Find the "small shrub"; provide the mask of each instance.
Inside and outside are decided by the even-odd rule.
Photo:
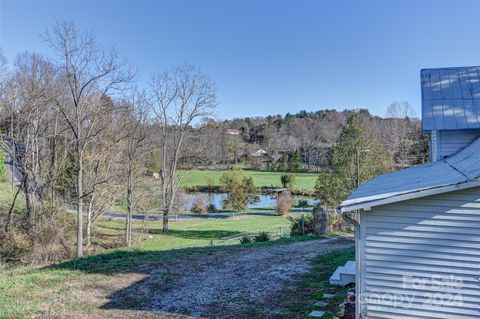
[[[267,232],[261,232],[255,236],[253,240],[255,242],[265,242],[270,240],[271,238],[270,234]]]
[[[208,201],[206,197],[202,195],[199,195],[195,200],[191,209],[191,212],[195,214],[203,214],[207,213],[208,209]]]
[[[240,243],[243,244],[247,244],[252,243],[252,239],[251,239],[250,235],[246,234],[248,235],[243,235],[240,239]]]
[[[285,192],[281,194],[280,194],[277,199],[277,206],[276,210],[278,215],[282,216],[288,214],[294,203],[294,199],[293,198],[289,193]]]
[[[304,209],[308,207],[309,206],[308,201],[309,200],[300,199],[299,201],[298,199],[297,207],[302,208],[300,209]]]
[[[212,203],[208,205],[207,209],[208,213],[216,213],[218,211],[215,205],[215,204]]]
[[[291,224],[290,227],[292,236],[297,235],[302,235],[302,223],[301,216],[291,217],[293,216],[288,216],[287,219]],[[310,214],[304,216],[304,224],[305,234],[309,234],[313,233],[313,218]]]
[[[280,177],[280,179],[282,184],[284,188],[294,189],[296,184],[296,177],[292,174],[285,174]]]

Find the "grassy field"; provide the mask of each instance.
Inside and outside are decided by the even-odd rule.
[[[151,221],[148,225],[148,229],[149,239],[140,243],[137,248],[144,250],[165,250],[192,247],[206,246],[211,244],[216,245],[227,245],[239,243],[238,236],[245,233],[257,233],[262,231],[273,232],[279,232],[281,227],[285,235],[289,235],[289,223],[284,216],[249,216],[233,219],[197,219],[178,221],[172,221],[170,224],[170,233],[167,235],[161,235],[162,226],[160,221]],[[96,234],[101,241],[105,241],[107,238],[120,244],[122,240],[124,224],[123,219],[103,219],[98,222],[96,229]],[[135,220],[134,227],[138,230],[141,226],[141,222]]]
[[[182,186],[196,186],[219,185],[219,180],[224,171],[200,170],[193,170],[184,177],[181,183]],[[246,175],[253,178],[255,186],[260,187],[282,187],[280,180],[281,176],[288,173],[282,172],[274,172],[256,171],[244,170]],[[296,187],[300,189],[313,190],[318,174],[312,173],[292,173],[296,178]]]

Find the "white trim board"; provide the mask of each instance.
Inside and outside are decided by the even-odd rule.
[[[480,180],[472,180],[464,182],[425,189],[404,193],[396,194],[386,197],[377,196],[373,197],[368,197],[361,199],[361,198],[354,200],[347,200],[341,203],[339,207],[341,212],[348,212],[358,210],[369,210],[373,207],[419,198],[434,195],[456,191],[480,186]]]

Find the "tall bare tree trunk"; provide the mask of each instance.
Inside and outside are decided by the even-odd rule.
[[[86,236],[86,247],[90,247],[91,245],[92,238],[93,214],[93,206],[95,198],[95,193],[92,193],[90,202],[88,207],[87,214]]]
[[[131,238],[131,227],[132,221],[133,207],[133,193],[132,168],[131,161],[129,160],[127,176],[127,215],[125,229],[125,246],[130,247],[132,243]]]
[[[83,154],[81,146],[77,143],[78,159],[78,165],[77,188],[78,199],[77,206],[77,252],[76,257],[79,258],[83,256]]]

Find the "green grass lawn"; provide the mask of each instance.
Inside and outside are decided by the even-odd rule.
[[[279,232],[281,227],[285,235],[289,235],[289,223],[284,216],[250,216],[233,219],[198,219],[175,221],[170,221],[170,233],[167,235],[161,235],[162,226],[161,221],[149,221],[148,228],[149,239],[140,243],[137,248],[145,250],[165,250],[189,247],[195,247],[211,245],[230,245],[239,243],[238,236],[245,233],[257,233],[262,231],[273,232]],[[108,236],[111,239],[115,238],[120,243],[122,239],[124,224],[124,219],[103,219],[98,222],[96,229],[96,233],[100,239]],[[134,221],[134,226],[137,231],[141,226],[141,221]]]
[[[13,199],[15,190],[12,190],[12,187],[10,182],[4,181],[5,182],[0,182],[0,205],[2,209],[9,209]],[[24,198],[22,193],[20,193],[17,198],[15,207],[17,210],[21,210],[25,207]]]
[[[193,170],[184,177],[181,183],[182,186],[196,186],[219,185],[219,180],[224,171],[200,170]],[[253,178],[255,186],[260,187],[268,187],[272,186],[277,187],[283,187],[280,181],[280,177],[285,174],[290,174],[283,172],[274,172],[256,171],[244,170],[246,175]],[[296,187],[300,189],[310,190],[314,189],[316,179],[318,178],[318,174],[314,173],[292,173],[296,178]]]

